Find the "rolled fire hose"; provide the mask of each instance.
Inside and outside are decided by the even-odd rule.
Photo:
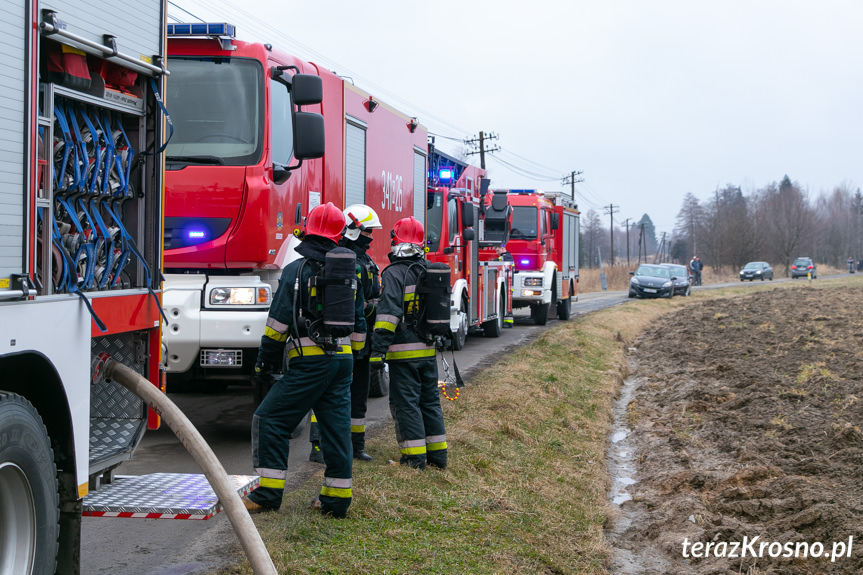
[[[141,398],[160,415],[201,468],[223,507],[230,521],[253,570],[256,575],[277,575],[277,572],[257,529],[235,488],[229,480],[225,469],[195,427],[172,401],[147,379],[131,369],[109,358],[105,361],[104,376],[124,386]]]

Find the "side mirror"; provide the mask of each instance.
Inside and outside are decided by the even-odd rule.
[[[296,106],[312,105],[321,103],[323,98],[322,79],[318,76],[307,74],[295,74],[291,80],[292,87],[291,92],[292,103]]]
[[[475,233],[473,229],[466,229],[462,231],[462,236],[465,241],[471,241],[475,239]]]
[[[454,248],[450,246],[443,248],[442,252],[447,255],[451,254],[454,252]]]
[[[629,275],[634,276],[635,274],[635,272],[633,271],[629,271]]]
[[[469,228],[474,226],[474,210],[472,204],[462,204],[462,227]]]
[[[559,214],[555,212],[551,212],[551,229],[556,231],[559,227]]]
[[[294,115],[294,157],[298,160],[302,160],[319,158],[324,155],[325,149],[324,117],[320,114],[309,112],[296,112]]]

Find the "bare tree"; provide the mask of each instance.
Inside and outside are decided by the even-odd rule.
[[[598,262],[596,261],[597,253],[597,246],[603,247],[602,240],[606,236],[600,216],[593,209],[589,209],[584,215],[581,226],[582,236],[586,258],[586,262],[582,263],[588,267],[598,267]]]
[[[809,205],[807,194],[786,175],[778,185],[774,182],[764,190],[760,208],[770,216],[762,219],[768,228],[770,248],[775,259],[783,264],[785,275],[789,274],[791,263],[795,257],[811,254],[799,252],[805,247],[812,247],[811,238],[807,245],[806,240],[812,237],[810,226],[813,220],[813,212]]]

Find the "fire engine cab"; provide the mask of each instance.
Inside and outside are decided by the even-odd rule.
[[[457,351],[463,347],[469,333],[482,333],[489,337],[499,337],[505,324],[511,326],[512,314],[511,290],[513,278],[513,263],[499,259],[494,248],[505,245],[508,237],[512,211],[507,205],[505,193],[499,194],[496,202],[488,191],[489,180],[485,178],[485,171],[434,149],[433,144],[430,148],[429,187],[427,191],[426,240],[429,261],[447,264],[451,270],[452,286],[450,307],[451,313],[452,348]]]
[[[580,218],[577,206],[571,199],[559,193],[547,193],[537,190],[506,190],[508,203],[513,209],[511,234],[506,247],[513,257],[515,265],[515,273],[513,285],[513,308],[530,307],[531,318],[539,325],[545,325],[550,314],[556,314],[559,319],[566,320],[570,318],[572,301],[577,301],[577,289],[579,269],[579,244]]]
[[[170,383],[188,378],[219,387],[252,374],[271,299],[284,266],[297,257],[295,231],[302,229],[304,218],[314,206],[331,201],[341,209],[359,202],[376,209],[385,230],[371,244],[370,253],[381,269],[388,263],[389,238],[384,235],[399,219],[412,215],[423,221],[424,193],[426,165],[426,130],[418,122],[329,71],[273,48],[270,44],[237,40],[235,27],[225,24],[168,24],[168,63],[172,73],[167,96],[175,132],[166,150],[165,245],[165,277],[163,307],[170,323],[162,336],[166,349],[165,365]],[[306,113],[321,114],[325,119],[325,139],[309,138]],[[318,85],[317,98],[308,98],[307,85]],[[309,141],[323,154],[309,154]]]

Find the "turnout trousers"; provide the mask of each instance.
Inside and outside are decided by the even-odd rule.
[[[370,387],[370,378],[369,357],[359,358],[354,356],[353,377],[350,387],[351,406],[350,411],[351,438],[354,454],[365,450],[366,417]],[[313,443],[322,439],[315,414],[310,425],[309,441]]]
[[[447,462],[447,447],[444,423],[438,386],[438,370],[435,356],[406,360],[388,360],[390,372],[390,408],[395,424],[396,435],[401,455],[401,464],[424,469],[427,464],[445,469]]]
[[[263,506],[276,509],[281,505],[287,471],[291,432],[299,424],[310,409],[314,410],[320,427],[321,441],[326,466],[320,496],[322,512],[344,518],[351,501],[352,451],[350,439],[350,391],[353,357],[349,354],[305,356],[290,359],[288,371],[275,384],[255,412],[252,424],[252,437],[253,465],[261,478],[260,487],[249,495],[250,499]]]

